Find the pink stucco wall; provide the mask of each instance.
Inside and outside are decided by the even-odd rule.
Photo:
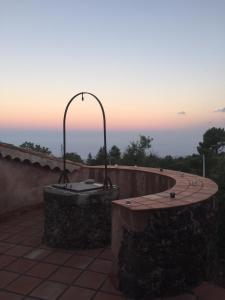
[[[18,160],[13,160],[0,158],[0,215],[25,207],[36,205],[42,203],[42,194],[43,186],[57,182],[59,177],[60,171],[55,170],[51,170],[47,167],[42,167],[38,165],[32,164],[28,162],[21,162]]]
[[[142,196],[147,194],[151,194],[161,192],[170,188],[175,184],[175,180],[173,178],[166,176],[162,171],[162,174],[158,174],[148,171],[151,169],[147,168],[148,172],[145,171],[143,167],[141,171],[139,167],[119,166],[117,167],[113,166],[109,166],[108,170],[108,174],[113,184],[118,185],[120,192],[120,199],[132,197]],[[98,182],[103,182],[104,178],[104,167],[91,167],[85,166],[79,170],[79,172],[70,175],[70,179],[73,181],[81,181],[90,178],[94,179]]]
[[[43,196],[42,194],[44,186],[57,183],[61,172],[59,168],[52,170],[47,166],[42,168],[39,164],[32,164],[27,160],[22,162],[17,159],[8,159],[0,157],[0,216],[14,211],[43,203]],[[120,199],[154,193],[167,189],[175,183],[168,178],[159,174],[145,173],[147,172],[137,170],[133,167],[120,167],[109,167],[108,173],[111,179],[113,184],[119,186],[120,190]],[[84,180],[88,178],[92,178],[99,182],[103,182],[104,170],[102,167],[91,167],[85,166],[70,173],[69,177],[72,182]]]

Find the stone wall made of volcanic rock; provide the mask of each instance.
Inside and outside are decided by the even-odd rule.
[[[119,287],[125,294],[136,299],[151,299],[155,297],[170,294],[179,294],[198,284],[202,280],[208,279],[215,262],[215,252],[214,238],[216,222],[216,210],[213,201],[209,200],[202,203],[186,206],[152,211],[147,221],[147,225],[142,232],[132,232],[123,227],[122,241],[118,257],[118,268]]]
[[[217,205],[214,197],[218,189],[217,185],[209,179],[191,174],[167,170],[163,170],[163,177],[173,179],[175,183],[166,190],[160,191],[160,184],[158,193],[151,194],[113,201],[112,216],[112,250],[114,258],[112,277],[117,286],[130,298],[148,300],[167,295],[176,295],[196,285],[211,274],[216,261],[215,250],[216,219]],[[143,168],[139,168],[135,171],[150,172],[152,177],[154,173],[162,175],[160,170]]]
[[[76,193],[51,187],[46,187],[44,190],[44,208],[45,212],[44,233],[44,241],[48,246],[67,249],[87,249],[103,247],[111,243],[111,212],[112,200],[118,199],[118,190],[115,186],[107,190],[100,190],[83,193]]]

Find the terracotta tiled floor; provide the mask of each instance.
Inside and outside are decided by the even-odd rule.
[[[108,276],[111,268],[112,256],[109,248],[104,249],[84,250],[68,251],[50,248],[42,243],[43,214],[41,210],[37,210],[12,218],[7,221],[0,223],[0,300],[36,300],[40,299],[51,300],[122,300],[126,299],[112,284]],[[162,300],[225,300],[225,289],[208,283],[204,283],[195,289],[192,294],[181,295],[176,297],[171,297],[165,298]]]

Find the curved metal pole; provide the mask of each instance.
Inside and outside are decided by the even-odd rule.
[[[64,183],[68,183],[69,181],[66,169],[66,118],[68,110],[69,107],[73,100],[80,95],[82,95],[82,101],[84,100],[83,96],[84,94],[89,95],[90,95],[96,99],[99,104],[100,105],[103,117],[103,121],[104,139],[104,157],[105,161],[104,165],[105,169],[104,184],[104,188],[108,188],[110,184],[110,188],[112,185],[110,178],[108,177],[107,164],[107,152],[106,133],[106,121],[105,114],[103,106],[101,102],[94,94],[87,92],[81,92],[72,97],[68,103],[65,110],[63,120],[63,171],[59,179],[59,181],[60,183],[62,179]]]

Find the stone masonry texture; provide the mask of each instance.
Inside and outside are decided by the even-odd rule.
[[[209,200],[201,203],[197,203],[193,205],[153,211],[149,216],[148,223],[143,232],[133,232],[123,228],[123,236],[119,256],[119,268],[118,275],[120,288],[124,294],[131,298],[148,300],[158,296],[175,295],[189,290],[203,280],[208,279],[212,276],[216,258],[214,255],[214,240],[216,211],[213,205],[213,201]]]
[[[44,209],[45,213],[44,232],[44,240],[46,244],[52,247],[56,247],[68,249],[74,249],[78,248],[83,249],[102,247],[109,244],[111,239],[111,201],[118,198],[118,189],[115,187],[107,190],[93,191],[87,194],[66,192],[50,187],[46,187],[44,190]]]

